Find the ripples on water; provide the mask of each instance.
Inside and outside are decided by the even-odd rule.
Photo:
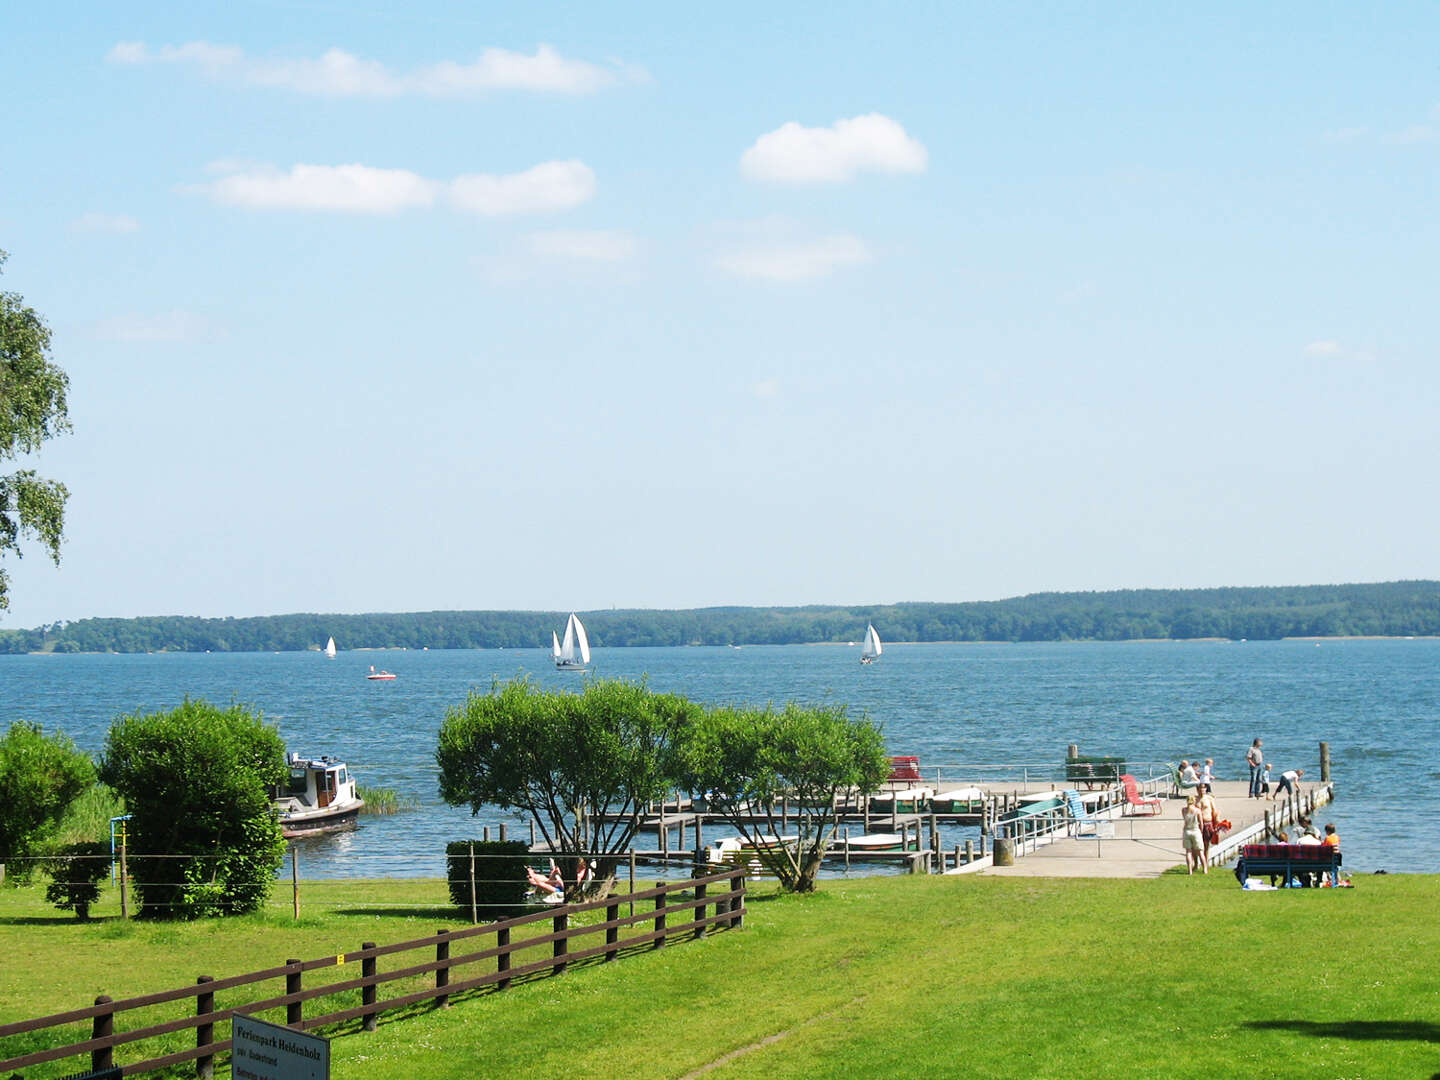
[[[1136,763],[1213,756],[1219,779],[1244,777],[1243,751],[1257,735],[1277,770],[1301,766],[1318,780],[1318,742],[1329,741],[1338,797],[1322,818],[1337,823],[1350,869],[1440,872],[1440,834],[1418,824],[1401,797],[1425,780],[1439,778],[1440,640],[1356,640],[1321,642],[892,645],[879,664],[861,667],[857,648],[814,646],[595,650],[596,673],[606,677],[647,678],[651,687],[707,703],[838,702],[881,723],[892,753],[919,754],[923,765],[1057,764],[1071,742],[1088,754],[1114,754]],[[314,653],[0,657],[0,721],[28,720],[65,731],[84,749],[97,754],[116,715],[172,708],[186,695],[256,707],[275,723],[291,748],[305,755],[333,754],[349,763],[363,784],[415,797],[421,808],[391,817],[367,817],[358,832],[308,840],[300,847],[302,872],[314,876],[436,875],[445,841],[479,835],[479,826],[508,820],[515,835],[528,836],[528,825],[497,814],[477,819],[438,800],[433,756],[436,733],[447,709],[499,679],[530,671],[546,687],[577,687],[582,677],[553,669],[546,649],[343,653],[331,662]],[[372,662],[398,673],[394,682],[369,682],[363,677]]]

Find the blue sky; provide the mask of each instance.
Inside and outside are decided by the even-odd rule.
[[[909,6],[880,19],[872,5],[408,5],[240,3],[10,6],[0,13],[6,124],[0,159],[0,247],[11,254],[0,287],[22,293],[53,325],[55,360],[70,374],[73,431],[28,462],[72,489],[63,564],[12,558],[11,627],[86,616],[970,600],[1049,590],[1313,583],[1437,576],[1437,311],[1440,12],[1434,5]]]

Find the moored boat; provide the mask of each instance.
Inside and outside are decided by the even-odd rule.
[[[318,759],[302,759],[296,752],[289,755],[289,778],[273,794],[283,836],[287,839],[355,828],[364,803],[358,794],[355,781],[346,764],[326,755]]]

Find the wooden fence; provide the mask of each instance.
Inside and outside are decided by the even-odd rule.
[[[92,1038],[0,1060],[0,1074],[89,1052],[93,1071],[115,1067],[113,1048],[191,1028],[196,1032],[194,1048],[124,1064],[122,1073],[128,1075],[194,1060],[198,1077],[212,1077],[215,1056],[231,1049],[231,1039],[216,1039],[216,1025],[234,1017],[285,1007],[287,1025],[300,1031],[360,1018],[363,1030],[374,1031],[379,1013],[428,1001],[444,1006],[452,995],[489,986],[502,990],[518,979],[543,973],[562,974],[569,964],[600,958],[608,962],[645,947],[661,948],[671,939],[704,937],[711,928],[739,928],[745,913],[745,870],[737,868],[620,896],[568,905],[511,919],[454,930],[441,930],[429,937],[382,946],[366,941],[358,951],[310,960],[288,959],[284,965],[220,979],[200,975],[197,984],[116,1001],[102,994],[90,1007],[0,1026],[0,1039],[91,1020]],[[114,1029],[116,1014],[194,998],[193,1015],[119,1032]],[[284,978],[284,993],[216,1009],[215,993]],[[361,976],[306,989],[303,985],[304,973],[359,962]],[[362,1004],[305,1017],[304,1002],[359,989]],[[433,974],[433,986],[380,1000],[377,992],[383,983]],[[380,971],[378,958],[433,948],[434,960]],[[452,956],[452,944],[493,935],[493,946]],[[550,944],[550,957],[512,966],[513,954]],[[514,940],[513,931],[544,922],[552,924],[549,934]],[[494,961],[494,969],[452,980],[456,969]],[[604,910],[604,922],[572,925],[572,916]],[[649,900],[654,908],[621,916],[621,906]],[[620,930],[647,923],[654,925],[621,941]],[[603,942],[587,943],[603,934]]]

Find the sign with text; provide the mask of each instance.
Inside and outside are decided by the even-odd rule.
[[[233,1019],[232,1058],[232,1075],[235,1080],[329,1080],[330,1072],[329,1040],[279,1025],[236,1014]]]

